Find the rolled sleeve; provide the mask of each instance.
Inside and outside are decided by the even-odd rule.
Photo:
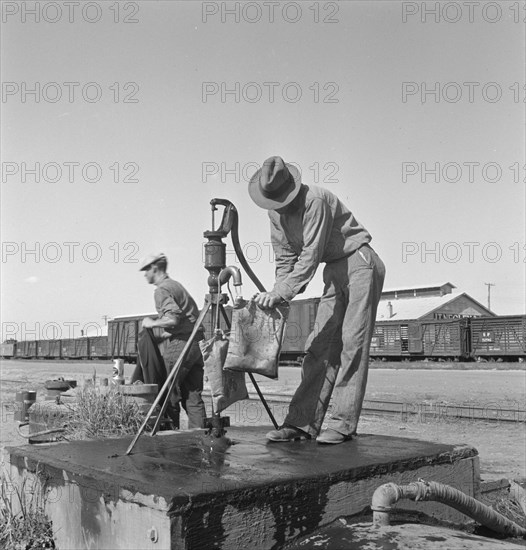
[[[292,268],[285,273],[285,267],[281,267],[280,277],[277,276],[274,291],[287,301],[292,300],[312,279],[322,258],[323,254],[330,231],[331,222],[332,218],[330,208],[323,200],[313,200],[305,211],[303,219],[303,246],[299,256],[295,256],[296,262],[287,253],[287,249],[283,248],[281,259],[276,258],[278,272],[280,262],[285,266],[290,266],[292,261]]]
[[[155,291],[154,296],[156,308],[159,318],[163,318],[167,317],[175,321],[177,323],[181,320],[182,313],[176,302],[167,290],[163,288],[157,288]]]

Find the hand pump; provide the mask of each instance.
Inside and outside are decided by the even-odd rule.
[[[166,381],[147,414],[137,434],[126,451],[126,456],[130,453],[147,425],[155,409],[163,397],[165,399],[150,435],[156,434],[169,402],[169,397],[175,385],[177,375],[197,333],[207,313],[211,308],[211,317],[214,329],[219,329],[219,312],[230,329],[230,323],[223,306],[228,302],[228,296],[221,292],[221,287],[232,277],[235,288],[241,286],[241,272],[236,266],[226,266],[226,246],[223,240],[231,231],[233,245],[240,263],[260,292],[264,293],[265,289],[248,264],[244,256],[239,242],[238,227],[238,215],[235,206],[226,199],[215,198],[210,201],[212,216],[212,230],[203,232],[204,237],[209,240],[204,244],[205,252],[205,268],[209,272],[208,283],[209,291],[205,296],[205,305],[201,311],[188,340],[176,363],[169,374]],[[276,430],[278,425],[252,373],[248,373],[251,381],[255,388]],[[219,438],[224,432],[224,425],[221,421],[219,414],[213,414],[211,426],[212,434]],[[215,214],[218,204],[225,207],[220,227],[215,230]]]

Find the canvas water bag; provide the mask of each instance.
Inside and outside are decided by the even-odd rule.
[[[256,373],[272,378],[278,378],[278,362],[289,306],[284,306],[263,310],[252,300],[241,302],[239,306],[233,309],[229,346],[224,368],[226,370]]]
[[[206,341],[199,342],[200,347],[204,362],[204,378],[209,384],[211,391],[213,403],[213,409],[215,413],[219,413],[235,402],[248,398],[248,394],[245,382],[245,374],[242,372],[224,371],[223,368],[227,354],[229,342],[223,331],[216,331],[213,337]]]

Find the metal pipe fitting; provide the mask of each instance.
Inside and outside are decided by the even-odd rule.
[[[402,499],[408,499],[416,501],[434,501],[443,503],[457,510],[496,532],[517,537],[526,537],[526,529],[515,523],[484,504],[454,488],[437,482],[427,482],[422,480],[406,485],[397,485],[393,483],[388,483],[378,487],[373,495],[371,507],[373,511],[373,525],[379,527],[389,525],[389,513],[395,503]]]
[[[224,284],[232,277],[234,286],[242,286],[242,280],[241,273],[240,269],[234,266],[227,266],[220,271],[218,279],[221,286]]]

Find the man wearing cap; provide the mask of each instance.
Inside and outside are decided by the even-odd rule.
[[[144,271],[147,282],[156,286],[154,294],[155,306],[158,313],[158,319],[148,318],[143,319],[142,328],[148,328],[160,327],[165,330],[163,336],[167,339],[165,350],[163,355],[167,372],[171,371],[187,342],[192,332],[199,313],[196,303],[184,287],[178,282],[170,278],[166,272],[167,268],[167,257],[162,253],[149,255],[141,261],[140,271]],[[177,395],[170,395],[171,403],[176,412],[172,417],[178,429],[179,414],[181,402],[188,416],[188,429],[205,427],[206,412],[202,398],[203,384],[203,362],[201,353],[197,342],[203,338],[203,332],[200,328],[189,350],[178,374],[176,383],[178,387]]]
[[[317,437],[317,443],[332,444],[342,443],[355,435],[366,388],[370,345],[379,301],[385,275],[385,265],[369,245],[372,237],[342,202],[334,194],[323,188],[302,184],[299,171],[279,157],[268,158],[250,180],[248,192],[255,203],[269,212],[271,237],[276,263],[276,279],[272,291],[258,294],[255,300],[262,308],[271,308],[283,301],[290,301],[308,285],[321,262],[325,264],[323,276],[325,286],[319,305],[313,331],[306,342],[306,354],[303,361],[301,382],[292,399],[282,428],[267,433],[268,440],[281,442]],[[333,409],[325,430],[319,434],[331,398],[333,394]]]

